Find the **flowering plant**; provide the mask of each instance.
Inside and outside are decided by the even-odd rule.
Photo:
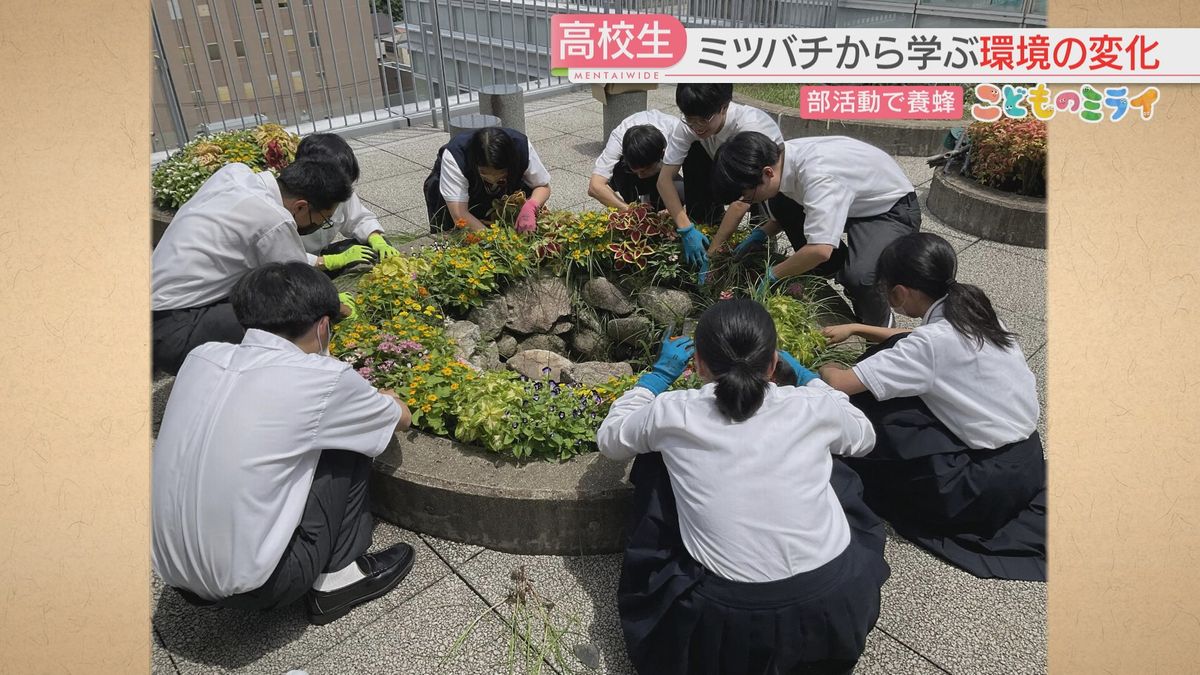
[[[223,166],[230,163],[243,163],[255,171],[270,170],[276,172],[287,166],[293,159],[300,138],[276,124],[265,124],[253,129],[224,132],[200,136],[184,146],[154,170],[151,180],[155,202],[166,208],[176,209],[193,196],[207,178]]]
[[[970,142],[970,174],[977,180],[984,184],[998,189],[1029,196],[1045,196],[1045,177],[1047,142],[1046,123],[1035,118],[1021,119],[1003,118],[995,122],[977,122],[966,127]]]

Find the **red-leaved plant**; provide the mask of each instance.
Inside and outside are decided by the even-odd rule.
[[[977,122],[968,126],[967,131],[970,141],[970,175],[981,183],[994,188],[1027,196],[1041,197],[1046,195],[1045,177],[1046,155],[1046,124],[1034,118],[1020,119],[1005,118],[994,122]]]

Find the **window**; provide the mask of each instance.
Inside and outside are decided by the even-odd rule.
[[[218,101],[223,102],[229,102],[231,99],[229,87],[224,85],[222,85],[217,87],[217,95]]]
[[[287,8],[289,4],[288,0],[278,0],[277,5],[280,8]]]
[[[272,90],[274,95],[280,95],[281,89],[279,84],[277,75],[271,74],[269,77],[271,82]]]
[[[268,33],[264,32],[260,34],[264,52],[268,56],[272,54],[272,47],[271,40]]]
[[[208,4],[197,4],[196,9],[197,14],[201,17],[206,17],[210,16],[210,9]]]
[[[172,20],[178,20],[182,19],[182,14],[179,7],[178,0],[170,0],[168,4],[169,15]]]
[[[291,77],[292,89],[296,92],[303,92],[304,90],[302,73],[299,71],[291,71]]]
[[[221,59],[220,48],[218,43],[210,43],[206,44],[209,61],[220,61]]]
[[[233,44],[234,45],[235,53],[237,57],[245,57],[246,55],[244,47],[244,42],[240,40],[235,40]]]
[[[243,82],[243,93],[245,98],[250,99],[254,99],[254,90],[253,86],[251,82]]]
[[[318,35],[316,31],[310,31],[308,34],[310,47],[317,48],[319,47],[319,42]]]
[[[285,48],[285,51],[296,51],[296,43],[293,31],[289,30],[284,32],[283,40],[283,44]]]
[[[194,60],[190,46],[183,46],[180,48],[184,65],[194,65]]]

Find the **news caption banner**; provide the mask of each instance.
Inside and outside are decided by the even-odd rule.
[[[799,105],[802,118],[961,119],[962,89],[953,83],[976,83],[972,117],[982,121],[1030,117],[1047,121],[1057,114],[1076,115],[1087,122],[1151,119],[1161,92],[1152,84],[1200,82],[1200,28],[1105,29],[834,29],[756,28],[687,29],[674,16],[655,14],[561,14],[552,16],[551,71],[576,83],[686,83],[690,82],[821,83],[800,88]],[[1077,85],[1052,91],[1048,84]]]

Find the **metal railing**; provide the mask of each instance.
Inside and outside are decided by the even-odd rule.
[[[491,84],[518,84],[530,93],[550,93],[570,84],[565,78],[549,75],[550,17],[558,13],[661,13],[675,15],[690,27],[794,26],[799,27],[934,27],[954,25],[1045,25],[1045,0],[601,0],[265,0],[152,0],[152,54],[155,76],[152,105],[153,149],[163,155],[201,134],[252,127],[269,119],[301,134],[382,125],[406,125],[422,119],[443,127],[452,110],[477,100],[480,89]]]

